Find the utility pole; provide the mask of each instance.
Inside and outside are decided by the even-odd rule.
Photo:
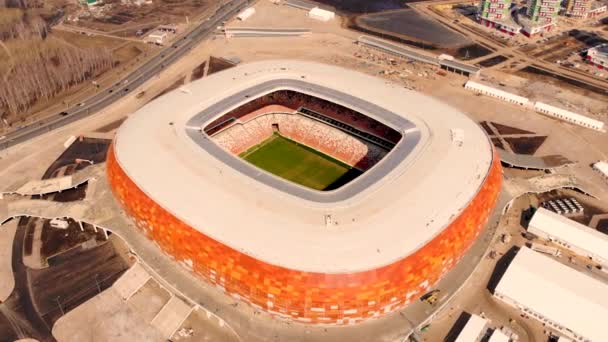
[[[98,291],[98,293],[101,293],[101,290],[100,285],[98,281],[98,274],[95,274],[95,280]]]
[[[60,298],[58,295],[55,299],[59,308],[61,312],[62,317],[64,314],[65,316],[65,313],[61,305],[59,300]]]

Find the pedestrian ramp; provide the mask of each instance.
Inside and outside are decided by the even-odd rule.
[[[151,278],[150,274],[146,271],[140,263],[137,263],[124,273],[113,285],[113,286],[123,300],[127,300],[137,292],[141,287],[145,285],[147,281]]]
[[[161,332],[163,336],[171,337],[188,317],[193,309],[193,307],[189,305],[182,300],[175,296],[174,295],[154,318],[151,323],[151,325]]]

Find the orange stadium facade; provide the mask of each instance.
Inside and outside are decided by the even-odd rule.
[[[107,175],[115,195],[129,215],[148,238],[156,242],[164,252],[179,262],[191,262],[193,271],[204,280],[219,287],[225,292],[273,314],[302,322],[329,324],[347,324],[382,315],[399,309],[423,295],[426,288],[434,284],[453,267],[471,246],[485,226],[497,200],[502,181],[502,173],[499,159],[495,152],[490,169],[477,194],[463,211],[444,230],[418,250],[400,260],[379,268],[354,273],[334,274],[306,272],[266,263],[242,253],[209,237],[181,221],[150,198],[129,178],[119,163],[112,147],[107,158]]]

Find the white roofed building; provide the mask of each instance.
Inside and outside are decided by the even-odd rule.
[[[510,340],[510,338],[502,332],[501,331],[496,329],[496,330],[493,331],[492,334],[488,340],[488,342],[509,342]]]
[[[527,315],[542,322],[546,327],[554,330],[576,341],[588,341],[599,342],[608,341],[608,330],[602,325],[603,317],[608,317],[608,284],[577,271],[551,258],[524,247],[517,254],[511,263],[495,289],[494,296],[507,304],[517,308]]]
[[[237,19],[241,21],[245,21],[246,20],[250,17],[256,13],[255,8],[251,7],[244,10],[237,15]]]
[[[608,235],[569,219],[563,216],[543,208],[539,208],[534,215],[528,226],[528,231],[544,239],[552,241],[567,248],[580,255],[591,258],[604,265],[608,265]]]
[[[476,82],[472,81],[467,81],[465,85],[465,89],[470,90],[486,95],[501,99],[505,101],[521,105],[525,105],[529,102],[528,98],[520,96],[498,89]]]
[[[324,10],[317,7],[315,7],[310,10],[308,15],[309,17],[317,20],[326,22],[327,21],[334,19],[335,15],[335,13],[331,11]]]
[[[485,328],[487,324],[487,320],[477,315],[472,314],[464,327],[458,336],[455,340],[455,342],[474,342],[479,341],[485,332]]]
[[[150,44],[154,44],[162,46],[167,38],[168,34],[166,31],[155,30],[149,34],[144,38],[144,42]]]
[[[604,161],[599,161],[595,163],[592,165],[593,169],[600,173],[604,178],[608,180],[608,162]]]
[[[599,131],[605,131],[603,122],[575,113],[553,106],[540,102],[536,102],[534,106],[536,111],[549,116],[574,124],[584,127],[593,129]]]

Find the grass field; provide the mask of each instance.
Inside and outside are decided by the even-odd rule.
[[[260,144],[253,147],[240,155],[243,159],[260,168],[287,180],[317,190],[326,191],[336,189],[360,175],[362,172],[333,158],[311,148],[286,138],[277,133]]]

